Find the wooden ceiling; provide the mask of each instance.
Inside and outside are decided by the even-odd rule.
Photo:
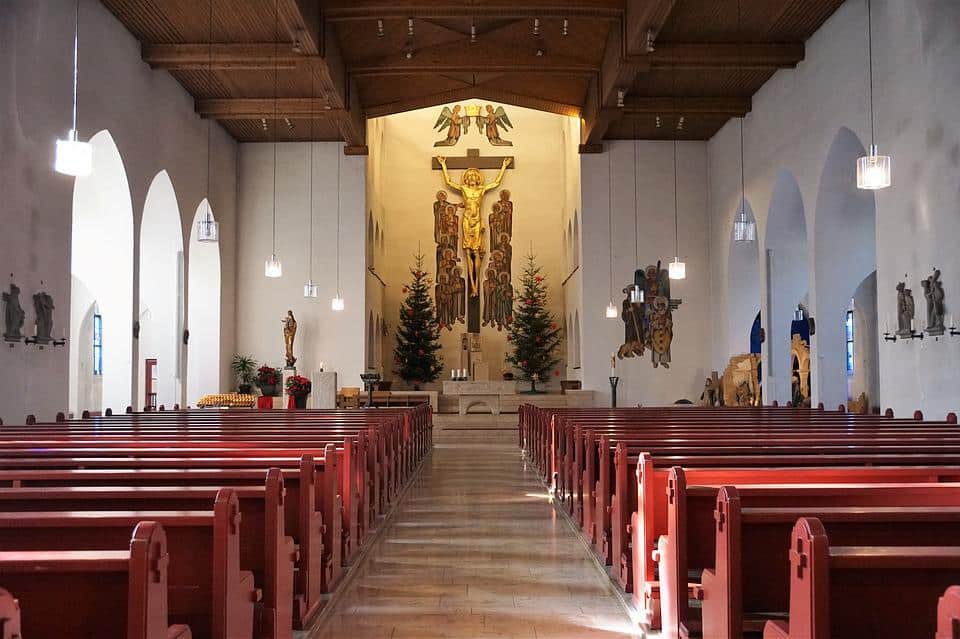
[[[153,67],[168,70],[195,98],[200,116],[215,118],[239,141],[345,140],[351,153],[366,153],[365,119],[473,98],[582,117],[582,151],[596,151],[604,139],[709,139],[729,119],[749,112],[752,96],[778,69],[793,67],[804,58],[804,43],[844,0],[459,0],[211,0],[124,0],[101,0],[141,42],[143,59]]]

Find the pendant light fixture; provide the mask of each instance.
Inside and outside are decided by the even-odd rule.
[[[870,119],[871,144],[867,155],[857,158],[857,188],[865,190],[877,190],[886,188],[891,185],[891,156],[878,155],[878,148],[875,142],[874,103],[873,102],[873,70],[872,47],[872,21],[871,0],[867,0],[868,32],[868,62],[869,84]]]
[[[744,166],[744,159],[743,116],[740,119],[740,138],[741,198],[740,209],[734,224],[733,234],[735,242],[753,242],[756,238],[756,229],[755,222],[747,217],[746,208]]]
[[[638,268],[640,264],[639,255],[639,219],[638,196],[638,166],[639,162],[638,143],[638,133],[636,119],[634,121],[633,166],[634,188],[634,213],[635,217],[634,221],[635,241],[635,264]],[[630,302],[635,304],[639,304],[645,302],[645,292],[643,287],[634,282],[630,288],[629,294]]]
[[[605,312],[606,319],[616,319],[619,315],[618,310],[613,300],[613,255],[612,209],[613,207],[612,194],[612,145],[607,148],[608,162],[608,222],[609,244],[609,302]]]
[[[340,231],[341,209],[341,160],[342,150],[338,147],[336,151],[337,157],[337,221],[336,244],[336,292],[335,296],[331,301],[331,310],[338,312],[345,310],[345,304],[340,287]]]
[[[741,198],[740,209],[734,223],[733,233],[735,242],[750,242],[755,241],[756,235],[756,229],[755,222],[747,217],[746,210],[745,185],[744,140],[744,122],[745,116],[741,116],[739,133],[740,139],[740,166]],[[738,0],[737,9],[737,28],[739,33],[741,30],[741,0]],[[744,42],[744,38],[741,32],[740,40]]]
[[[304,298],[318,298],[318,288],[312,279],[313,224],[314,212],[313,208],[314,198],[313,184],[314,170],[314,129],[315,115],[313,112],[313,107],[311,104],[310,138],[309,145],[310,160],[309,158],[309,200],[308,209],[309,213],[308,266],[308,279],[304,287]],[[311,79],[313,100],[316,101],[316,88],[315,75],[311,74]]]
[[[202,219],[197,221],[197,238],[199,242],[217,243],[218,239],[218,224],[213,217],[210,202],[211,196],[211,155],[213,118],[208,119],[206,166],[207,175],[206,196],[206,210]],[[208,64],[207,77],[208,85],[212,85],[212,57],[213,35],[213,0],[209,0],[208,9],[209,13],[208,32]]]
[[[79,9],[79,0],[75,1],[75,24],[73,50],[72,127],[69,131],[66,139],[60,139],[56,140],[55,169],[59,173],[76,177],[89,175],[92,171],[93,149],[91,143],[79,141],[77,127],[78,66]]]
[[[677,157],[678,133],[675,127],[674,133],[673,146],[674,199],[675,211],[675,256],[673,261],[668,264],[668,277],[672,280],[683,280],[686,276],[686,271],[685,262],[681,261],[679,255],[679,225],[678,221],[679,217],[678,194],[678,164]],[[675,116],[678,112],[676,110],[676,70],[674,67],[674,92]]]
[[[265,277],[274,279],[282,277],[282,263],[276,253],[276,212],[277,190],[276,186],[277,166],[278,126],[278,74],[279,38],[278,34],[279,28],[279,13],[278,2],[275,0],[275,57],[274,80],[274,118],[273,122],[274,132],[274,139],[273,150],[274,154],[273,165],[273,205],[272,228],[272,252],[270,256],[265,262]]]

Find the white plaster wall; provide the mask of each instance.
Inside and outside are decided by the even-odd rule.
[[[960,165],[960,30],[960,4],[947,0],[873,0],[876,133],[881,152],[893,155],[893,187],[876,193],[876,249],[879,318],[895,317],[895,282],[905,279],[917,293],[920,281],[935,266],[942,269],[949,315],[960,293],[960,265],[954,248],[960,235],[958,172]],[[865,0],[847,0],[807,43],[805,60],[796,69],[779,71],[753,98],[753,108],[745,122],[747,198],[757,214],[761,239],[778,173],[787,170],[795,177],[806,213],[807,237],[813,240],[820,211],[817,204],[829,149],[842,128],[849,128],[863,146],[869,144],[866,11]],[[883,407],[892,407],[899,416],[920,408],[931,418],[959,408],[953,380],[960,360],[960,340],[943,340],[920,347],[919,342],[878,343],[880,359],[879,398]],[[715,289],[727,278],[727,264],[720,259],[739,193],[737,124],[733,120],[709,142],[711,240]],[[818,251],[811,240],[808,244],[808,265],[817,264],[822,273],[817,283],[809,272],[811,312],[818,320],[818,331],[828,318],[817,310],[824,303],[816,288],[849,265],[845,251]],[[715,338],[727,325],[728,301],[722,294],[714,300]],[[714,366],[723,364],[722,339],[714,339]],[[814,367],[818,368],[821,335],[813,337]],[[820,384],[815,382],[814,403],[820,400]],[[839,391],[831,384],[828,400]],[[856,229],[868,237],[872,231]]]
[[[633,270],[661,260],[664,269],[674,254],[674,205],[673,142],[637,142],[637,163],[634,159],[634,141],[606,142],[604,153],[581,155],[583,217],[582,222],[582,302],[581,315],[583,388],[599,391],[598,405],[609,404],[610,357],[623,341],[623,321],[604,318],[609,299],[610,209],[612,203],[613,303],[620,309],[623,288],[633,281]],[[682,398],[696,400],[702,391],[704,380],[709,374],[710,324],[716,321],[710,315],[710,258],[708,254],[707,175],[705,143],[681,141],[678,145],[679,236],[680,255],[687,265],[687,279],[671,282],[671,296],[684,301],[673,314],[674,328],[671,369],[652,368],[649,352],[644,357],[617,361],[617,374],[621,378],[618,393],[619,405],[666,405]],[[638,210],[634,209],[634,170],[637,174]],[[612,190],[609,181],[609,165],[613,173]]]
[[[73,5],[61,0],[6,0],[0,4],[0,156],[0,225],[0,273],[14,273],[25,293],[37,292],[41,279],[55,302],[54,331],[69,326],[72,179],[53,172],[54,142],[69,129],[72,62]],[[83,139],[108,128],[119,149],[128,175],[136,232],[149,183],[160,170],[167,169],[177,192],[184,228],[188,226],[198,203],[207,195],[205,163],[208,125],[195,115],[193,100],[167,72],[153,71],[140,59],[140,45],[97,0],[80,0],[80,42],[79,129]],[[6,422],[22,420],[28,412],[50,420],[56,412],[68,408],[68,348],[28,349],[21,347],[0,349],[0,417]],[[233,325],[235,142],[218,126],[214,126],[211,200],[221,222],[224,286],[221,293],[225,318],[232,318],[221,333],[225,354],[233,351]],[[111,407],[121,411],[133,393],[133,379],[125,403]],[[124,323],[129,327],[135,319],[133,311]]]
[[[276,198],[276,251],[283,264],[283,276],[277,280],[264,277],[264,262],[271,254],[274,196],[274,147],[273,143],[240,144],[240,203],[238,225],[238,253],[243,256],[237,270],[237,351],[252,355],[259,362],[283,368],[285,362],[281,321],[288,309],[293,311],[298,323],[295,352],[299,374],[310,375],[323,360],[326,370],[337,371],[339,385],[359,386],[359,376],[366,368],[365,322],[366,278],[365,190],[366,156],[344,156],[342,142],[314,143],[314,186],[313,279],[319,288],[318,299],[303,298],[303,287],[308,277],[309,229],[310,214],[309,179],[310,143],[282,143],[277,145]],[[341,170],[340,283],[346,307],[343,312],[332,312],[330,302],[336,291],[337,257],[337,159]]]

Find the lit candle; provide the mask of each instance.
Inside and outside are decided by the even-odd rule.
[[[321,361],[319,363],[320,372],[323,372],[324,370],[324,363],[325,362]]]
[[[910,326],[911,331],[913,331],[915,327],[915,321],[912,317],[911,319]]]

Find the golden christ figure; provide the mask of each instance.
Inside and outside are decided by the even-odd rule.
[[[438,156],[437,160],[441,167],[444,181],[449,188],[461,193],[463,200],[458,206],[464,209],[462,217],[462,247],[465,253],[467,264],[468,287],[471,297],[478,297],[480,293],[480,275],[484,254],[483,238],[486,230],[483,225],[481,206],[483,197],[487,192],[500,186],[505,172],[513,159],[505,158],[497,176],[492,183],[485,184],[482,172],[475,168],[467,168],[462,175],[462,183],[458,184],[451,179],[447,169],[445,156]]]

